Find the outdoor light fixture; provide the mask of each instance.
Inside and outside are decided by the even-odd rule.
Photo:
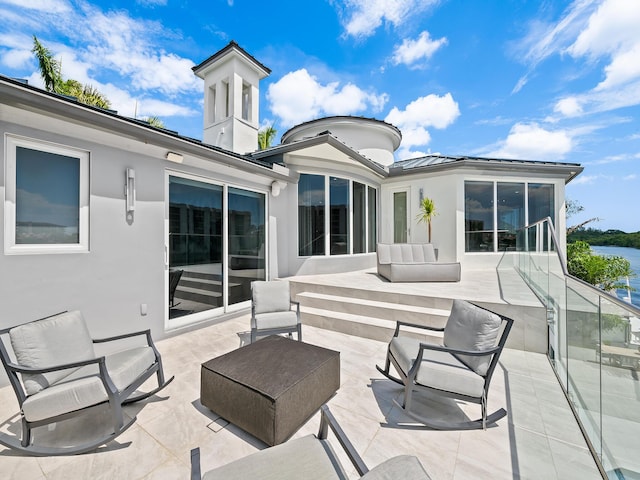
[[[178,163],[182,163],[183,161],[183,155],[181,154],[169,151],[166,155],[166,159],[173,162]]]
[[[271,187],[271,193],[273,197],[275,197],[279,196],[280,192],[287,186],[287,183],[280,181],[276,180],[272,182]]]
[[[133,213],[135,209],[135,198],[136,194],[135,189],[135,170],[132,168],[127,168],[125,174],[125,189],[126,211],[128,214]]]

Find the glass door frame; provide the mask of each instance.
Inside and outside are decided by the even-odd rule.
[[[229,273],[228,264],[229,252],[228,191],[230,187],[258,193],[265,194],[265,249],[265,278],[269,280],[269,239],[270,235],[269,224],[269,189],[250,188],[244,185],[228,183],[209,177],[177,170],[165,169],[164,182],[165,193],[164,234],[164,289],[163,293],[164,309],[164,325],[165,331],[170,331],[223,315],[249,308],[251,304],[251,299],[234,304],[229,305]],[[170,180],[171,176],[183,178],[207,184],[221,186],[223,190],[222,199],[222,235],[223,239],[222,246],[222,278],[223,286],[222,290],[223,300],[222,306],[171,319],[169,317],[169,277],[170,261],[169,242]]]

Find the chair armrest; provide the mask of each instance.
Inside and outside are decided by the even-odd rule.
[[[103,343],[108,342],[115,341],[136,336],[146,335],[150,339],[150,329],[129,333],[119,335],[105,338],[97,339],[93,339],[93,343]]]
[[[15,371],[19,373],[35,374],[44,373],[62,370],[70,368],[77,368],[93,364],[99,364],[105,362],[105,357],[103,356],[92,359],[47,367],[41,367],[39,368],[20,365],[10,362],[6,362],[7,369]]]
[[[300,322],[300,302],[298,301],[290,300],[290,304],[296,306],[296,310],[297,320],[299,324]]]
[[[487,350],[468,350],[456,349],[444,346],[424,343],[421,343],[420,346],[419,357],[422,357],[422,353],[424,349],[441,351],[454,354],[474,356],[486,356],[494,354],[501,350],[502,346],[497,346]]]
[[[326,404],[321,406],[321,421],[319,431],[317,438],[321,440],[326,440],[328,432],[329,426],[336,436],[338,441],[342,447],[360,476],[366,474],[369,470],[365,463],[355,449]]]
[[[191,450],[191,480],[201,480],[200,452],[199,446]]]
[[[445,328],[441,327],[434,327],[417,324],[412,323],[408,322],[398,321],[396,323],[396,328],[394,333],[394,337],[397,337],[401,326],[403,326],[422,329],[439,332],[443,332]]]

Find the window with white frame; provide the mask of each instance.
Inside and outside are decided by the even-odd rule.
[[[369,252],[375,252],[377,237],[377,190],[373,187],[349,179],[331,176],[308,174],[301,174],[298,186],[298,250],[300,256],[359,254]]]
[[[89,152],[73,148],[20,137],[6,136],[5,246],[5,254],[32,253],[65,253],[89,251]]]
[[[518,229],[542,219],[549,217],[555,222],[554,184],[511,182],[479,181],[465,181],[465,252],[494,252],[511,251],[516,249],[516,233]]]

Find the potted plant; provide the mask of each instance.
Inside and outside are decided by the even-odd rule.
[[[428,232],[428,242],[431,243],[431,223],[432,219],[436,214],[435,204],[432,199],[426,197],[421,200],[419,208],[420,212],[417,217],[418,223],[423,222],[427,224]]]

